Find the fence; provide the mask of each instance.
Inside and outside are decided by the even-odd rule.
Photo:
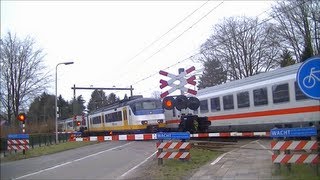
[[[55,134],[32,134],[30,135],[29,136],[29,147],[30,149],[36,147],[47,146],[51,145],[56,144]],[[5,156],[7,152],[8,153],[7,149],[8,145],[8,139],[6,138],[1,138],[0,141],[0,151],[3,156]],[[58,139],[59,143],[62,142],[67,142],[69,138],[70,134],[59,134]]]

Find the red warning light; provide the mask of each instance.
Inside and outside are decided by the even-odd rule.
[[[169,110],[173,109],[174,105],[174,101],[173,97],[169,96],[167,98],[166,96],[163,100],[163,108]]]
[[[17,117],[18,120],[24,122],[26,119],[26,117],[25,113],[19,113]]]
[[[165,102],[167,107],[171,107],[173,105],[172,101],[169,100]]]

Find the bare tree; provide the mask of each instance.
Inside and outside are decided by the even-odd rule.
[[[240,79],[275,68],[278,64],[276,60],[279,56],[279,46],[274,29],[272,24],[264,23],[259,23],[258,19],[243,17],[232,17],[227,19],[226,19],[221,23],[214,26],[214,31],[212,35],[201,47],[201,53],[203,56],[204,61],[208,61],[219,60],[227,74],[227,79],[230,80]]]
[[[281,47],[287,49],[294,54],[294,58],[296,62],[300,62],[316,54],[320,54],[320,1],[316,0],[285,0],[287,1],[280,0],[273,8],[271,15],[277,22],[277,26],[276,31],[280,38]]]
[[[20,110],[26,108],[29,102],[35,97],[40,94],[46,89],[49,79],[48,73],[43,73],[44,66],[42,64],[44,56],[41,49],[34,49],[35,42],[30,38],[26,38],[23,40],[18,39],[16,36],[8,32],[4,38],[1,38],[1,105],[5,110],[8,121],[11,123],[12,118],[17,116]]]

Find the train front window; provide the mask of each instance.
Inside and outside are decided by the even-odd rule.
[[[162,106],[161,101],[150,100],[150,101],[137,102],[131,105],[130,106],[134,114],[137,114],[135,113],[139,111],[150,110],[162,110]]]

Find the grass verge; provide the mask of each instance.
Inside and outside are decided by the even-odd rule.
[[[320,178],[320,173],[318,168],[318,176],[317,177],[316,169],[316,165],[306,164],[292,164],[291,171],[288,171],[286,167],[287,166],[281,165],[281,170],[280,175],[286,179],[289,180],[319,180]]]
[[[63,143],[55,144],[48,146],[34,147],[36,148],[27,150],[25,155],[23,155],[22,151],[20,151],[16,153],[14,151],[10,154],[6,154],[6,156],[0,159],[3,162],[18,160],[35,157],[60,152],[67,150],[74,149],[80,147],[89,145],[98,143],[96,142],[65,142]]]
[[[157,165],[158,161],[156,157],[149,163],[140,168],[144,169],[139,171],[139,174],[133,175],[132,179],[186,179],[190,178],[190,177],[197,169],[211,161],[216,158],[222,153],[220,152],[193,148],[190,150],[191,158],[189,161],[183,161],[175,159],[164,159],[163,161],[163,165]]]

